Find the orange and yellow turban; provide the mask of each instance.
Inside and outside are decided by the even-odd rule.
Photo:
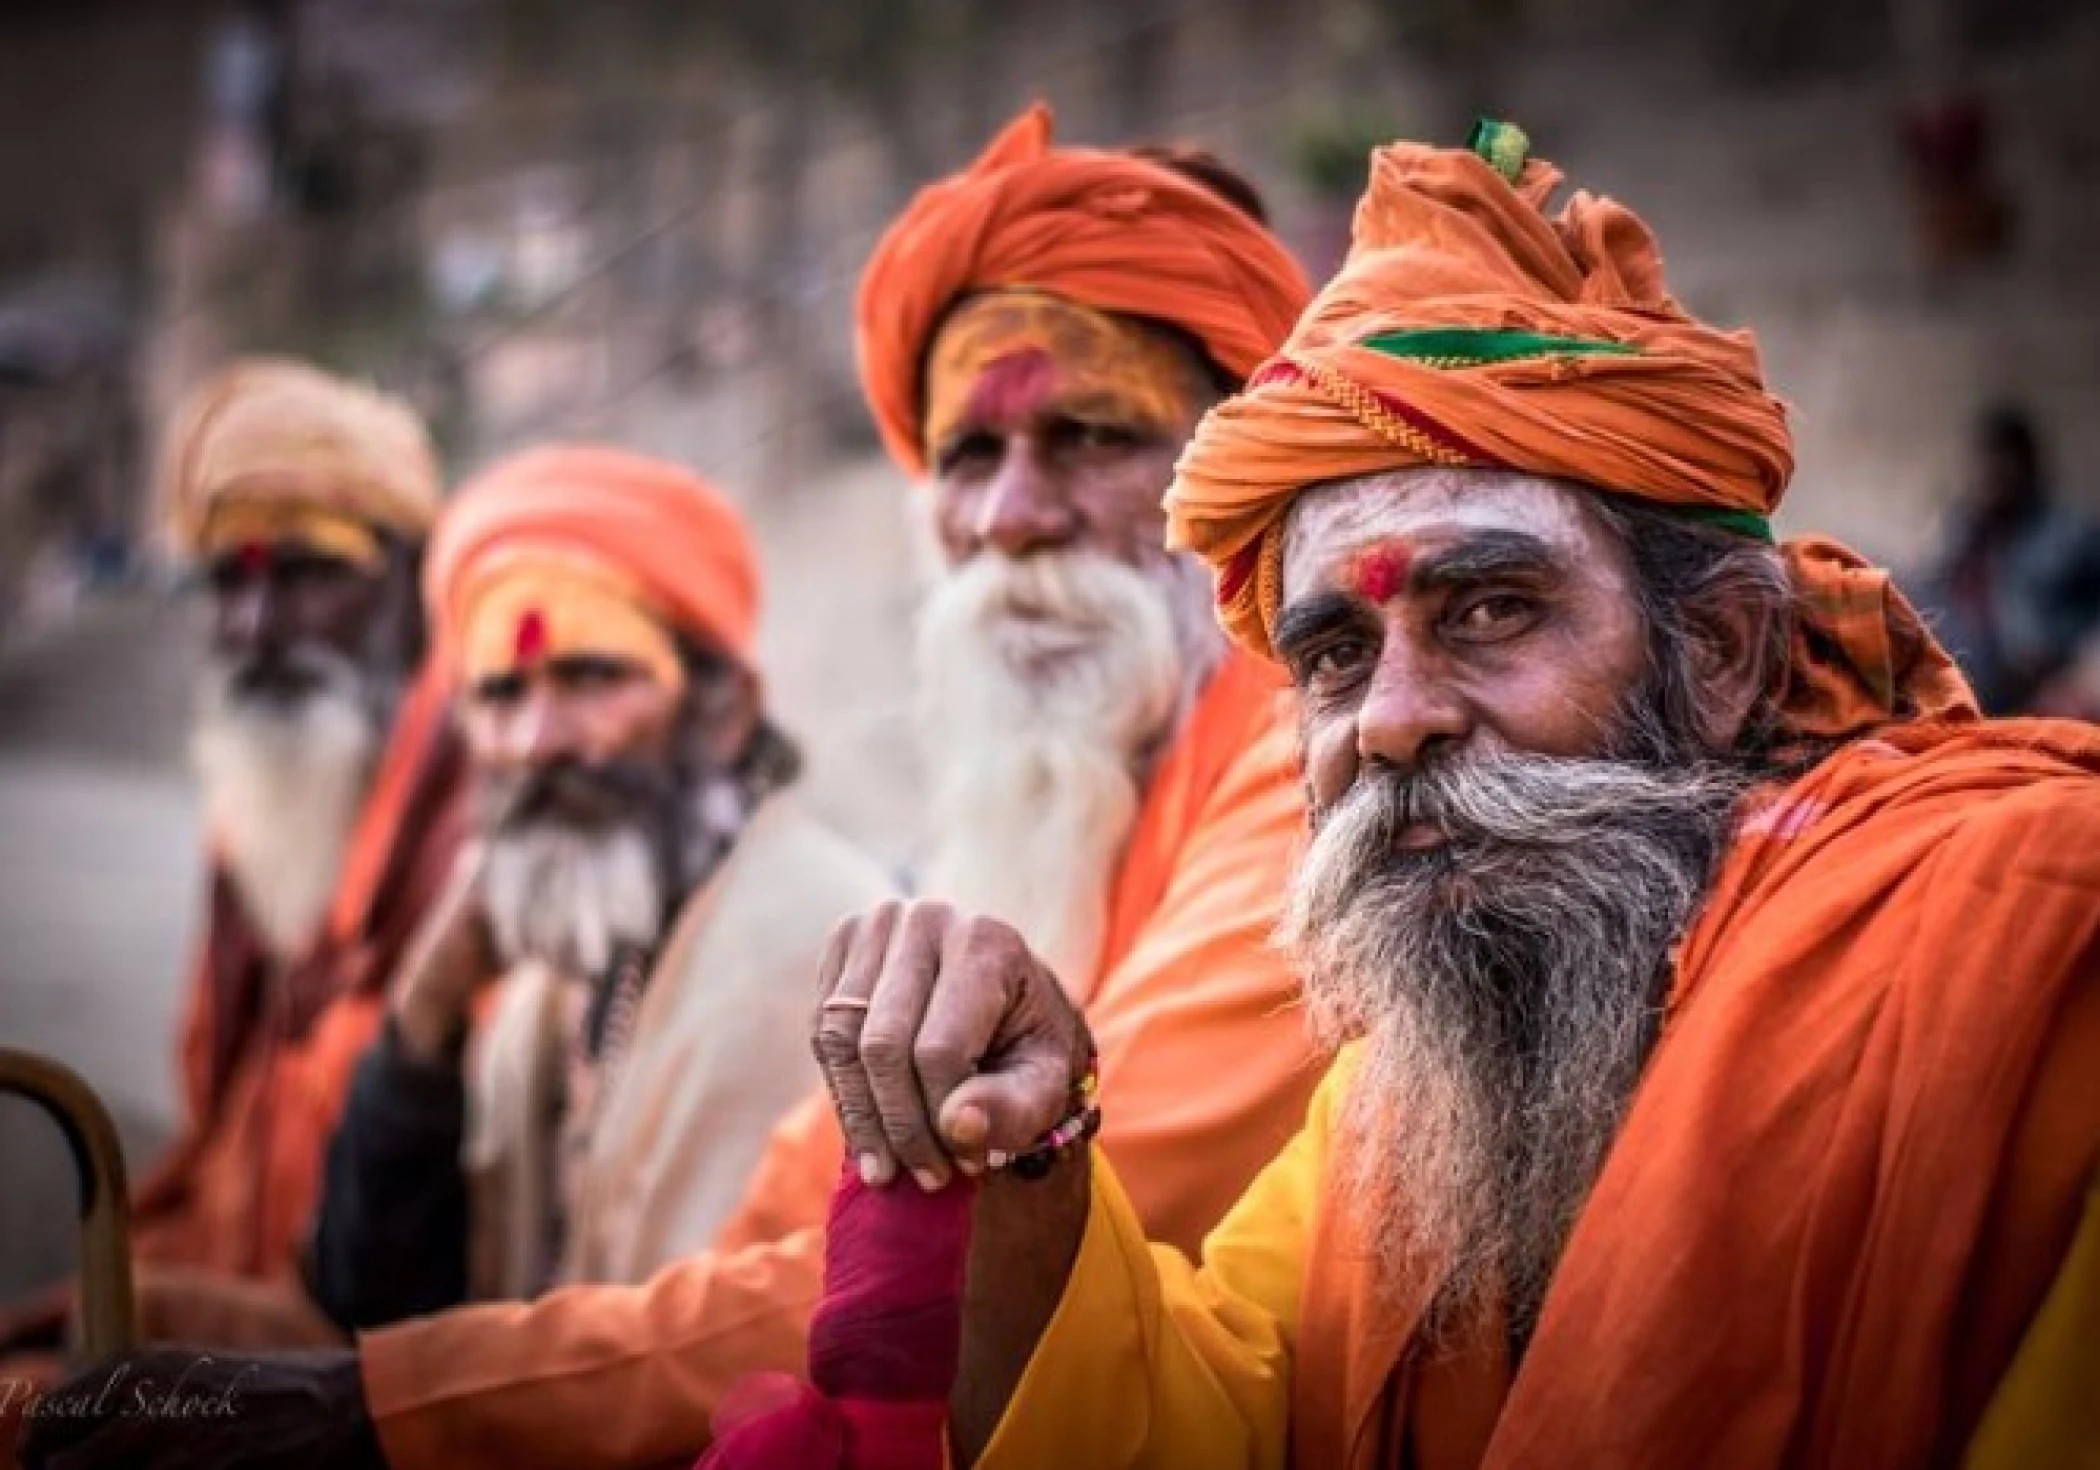
[[[252,358],[235,364],[199,387],[178,410],[164,445],[161,476],[164,514],[176,543],[187,556],[209,557],[244,543],[295,540],[361,565],[373,565],[380,555],[379,531],[420,541],[436,518],[442,490],[438,465],[421,419],[402,401],[294,361]]]
[[[1202,554],[1216,570],[1219,619],[1242,645],[1272,658],[1285,514],[1298,493],[1315,483],[1417,465],[1504,467],[1575,480],[1764,539],[1793,470],[1792,443],[1783,406],[1766,389],[1753,336],[1696,321],[1667,294],[1658,246],[1641,218],[1617,202],[1577,191],[1556,214],[1546,207],[1562,176],[1508,126],[1484,122],[1467,151],[1396,144],[1377,150],[1346,263],[1243,392],[1210,412],[1181,458],[1168,499],[1170,544]],[[1784,548],[1802,605],[1785,709],[1796,733],[1838,735],[1900,715],[1961,713],[1972,707],[1965,685],[1885,574],[1834,543],[1807,539]]]
[[[1310,293],[1303,272],[1278,239],[1253,218],[1209,188],[1163,165],[1127,153],[1051,146],[1051,111],[1039,103],[1008,125],[969,168],[922,190],[880,240],[861,280],[856,306],[858,359],[864,392],[888,453],[915,477],[927,471],[922,430],[924,355],[948,308],[967,293],[996,288],[1030,288],[1116,315],[1158,319],[1189,333],[1218,367],[1241,379],[1276,348]]]
[[[614,448],[552,445],[501,461],[468,484],[446,511],[432,538],[425,568],[425,600],[445,665],[464,684],[548,659],[584,653],[628,659],[673,688],[684,682],[676,639],[681,633],[752,668],[760,593],[756,550],[734,505],[698,476],[678,466]]]

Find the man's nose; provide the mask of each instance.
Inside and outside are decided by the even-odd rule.
[[[220,621],[222,635],[231,645],[244,650],[253,650],[274,639],[279,621],[277,600],[267,577],[247,581],[225,596]]]
[[[504,762],[516,767],[537,767],[565,757],[582,755],[582,741],[575,721],[569,717],[565,704],[542,677],[533,676],[507,721],[502,751]]]
[[[989,547],[1013,558],[1063,547],[1075,539],[1080,527],[1079,517],[1031,439],[1017,435],[1008,440],[998,471],[985,487],[972,534],[979,547]]]
[[[1472,722],[1464,699],[1451,680],[1438,672],[1437,660],[1418,651],[1406,640],[1394,639],[1385,648],[1357,716],[1356,732],[1359,761],[1364,765],[1383,764],[1404,771],[1416,770],[1433,751],[1461,743],[1471,731]]]

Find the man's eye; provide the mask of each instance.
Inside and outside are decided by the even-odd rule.
[[[1512,635],[1530,624],[1536,618],[1537,606],[1530,598],[1512,594],[1488,594],[1459,605],[1449,625],[1467,638],[1488,639]]]
[[[948,475],[973,466],[981,466],[996,462],[1003,448],[1002,442],[996,435],[980,432],[973,432],[951,442],[936,455],[935,469],[938,474]]]
[[[522,675],[510,674],[484,678],[473,685],[470,692],[471,699],[478,706],[493,710],[505,709],[516,704],[522,699],[527,683]]]
[[[355,576],[357,570],[346,562],[335,557],[313,554],[295,554],[277,557],[272,569],[281,584],[289,586],[323,586]]]
[[[587,693],[607,689],[620,681],[621,676],[617,670],[594,663],[587,664],[557,665],[551,671],[555,683],[564,691],[575,693]]]
[[[1074,420],[1067,425],[1066,436],[1078,448],[1094,450],[1117,450],[1131,448],[1142,442],[1143,436],[1136,430],[1127,425],[1103,421]]]
[[[1308,652],[1300,662],[1302,677],[1314,681],[1331,681],[1344,678],[1362,666],[1370,655],[1369,642],[1361,638],[1349,637],[1331,640]]]

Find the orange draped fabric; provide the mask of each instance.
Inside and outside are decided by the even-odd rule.
[[[293,1281],[318,1197],[323,1156],[358,1057],[378,1032],[386,979],[421,914],[443,881],[461,833],[463,756],[448,726],[445,688],[427,671],[406,697],[345,857],[324,934],[293,965],[273,964],[251,930],[226,876],[214,871],[206,926],[186,1005],[179,1061],[186,1117],[179,1140],[133,1192],[134,1257],[144,1265],[186,1268],[268,1283]],[[0,1327],[0,1352],[12,1344],[54,1341],[70,1298],[60,1292]]]
[[[2100,1162],[2100,1116],[2089,1091],[2100,1038],[2100,731],[2066,722],[1906,726],[1854,744],[1753,809],[1682,955],[1663,1036],[1599,1183],[1577,1223],[1522,1367],[1408,1357],[1411,1308],[1379,1297],[1346,1210],[1326,1206],[1312,1242],[1294,1372],[1293,1448],[1298,1465],[1471,1470],[1570,1464],[1700,1465],[1715,1470],[1953,1463],[2063,1260]]]
[[[324,933],[307,957],[274,971],[251,934],[226,878],[215,875],[210,923],[193,988],[183,1047],[183,1076],[190,1121],[186,1135],[138,1192],[135,1221],[137,1255],[154,1264],[197,1267],[263,1280],[292,1279],[318,1197],[322,1159],[357,1059],[379,1030],[386,980],[425,906],[440,889],[462,831],[464,757],[447,722],[447,691],[428,669],[407,694],[345,857]]]
[[[994,287],[1030,287],[1114,314],[1165,321],[1195,337],[1217,368],[1242,379],[1276,347],[1311,292],[1300,268],[1273,233],[1212,190],[1164,165],[1115,151],[1052,146],[1052,112],[1039,102],[1007,126],[969,168],[922,190],[880,240],[861,279],[855,310],[861,380],[884,444],[897,463],[916,477],[926,472],[921,416],[923,355],[949,306],[969,292]]]
[[[1766,390],[1753,336],[1695,321],[1667,294],[1658,244],[1639,217],[1617,202],[1577,191],[1556,214],[1546,209],[1562,175],[1540,159],[1523,162],[1514,182],[1476,152],[1397,143],[1377,151],[1347,261],[1244,392],[1211,412],[1182,456],[1169,497],[1170,543],[1199,552],[1217,568],[1219,617],[1242,644],[1266,657],[1279,595],[1283,517],[1300,490],[1319,482],[1426,464],[1498,466],[1569,479],[1654,503],[1758,519],[1778,506],[1793,468],[1784,407]],[[1946,716],[1971,710],[1966,686],[1885,575],[1829,541],[1790,545],[1786,561],[1804,602],[1787,708],[1797,734],[1836,736],[1891,718]]]
[[[563,445],[534,449],[498,463],[463,487],[432,537],[425,570],[425,602],[432,610],[441,658],[448,669],[457,668],[474,603],[503,580],[506,566],[567,561],[584,563],[601,578],[616,580],[665,624],[695,635],[748,666],[753,665],[761,588],[756,552],[743,519],[730,501],[698,476],[676,465],[606,446]]]
[[[1124,1171],[1135,1203],[1153,1234],[1192,1248],[1296,1126],[1321,1070],[1297,1013],[1294,980],[1269,939],[1304,819],[1291,726],[1274,670],[1236,654],[1216,674],[1153,778],[1117,876],[1104,962],[1082,996],[1102,1054],[1103,1146]],[[527,1304],[470,1308],[371,1334],[361,1341],[367,1393],[393,1470],[558,1461],[577,1470],[649,1464],[699,1452],[718,1397],[741,1373],[799,1369],[824,1262],[821,1229],[843,1152],[831,1106],[819,1096],[781,1125],[741,1208],[708,1255],[672,1267],[641,1287],[572,1287]]]

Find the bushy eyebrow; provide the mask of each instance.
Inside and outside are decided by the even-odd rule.
[[[973,404],[957,422],[945,440],[935,447],[933,458],[936,465],[952,457],[968,441],[979,438],[996,438],[1012,430],[1016,419],[1024,418],[1033,423],[1062,420],[1083,424],[1104,424],[1151,436],[1178,432],[1175,427],[1146,412],[1129,397],[1099,388],[1071,388],[1057,387],[1026,405],[1025,411],[1008,414],[981,414]]]
[[[1288,660],[1294,652],[1326,634],[1361,622],[1362,612],[1357,600],[1340,591],[1327,591],[1312,594],[1291,603],[1279,612],[1271,642],[1277,651]]]
[[[1449,546],[1420,554],[1410,569],[1409,591],[1416,594],[1508,579],[1543,582],[1563,580],[1569,570],[1564,553],[1547,540],[1527,532],[1508,530],[1481,530]]]

